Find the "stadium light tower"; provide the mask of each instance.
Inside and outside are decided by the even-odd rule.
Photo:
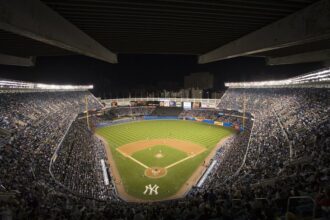
[[[88,111],[88,97],[86,94],[85,99],[86,113],[86,118],[88,129],[90,130],[89,116]]]
[[[245,93],[244,91],[243,98],[243,132],[245,128],[245,118],[246,104],[246,98]]]

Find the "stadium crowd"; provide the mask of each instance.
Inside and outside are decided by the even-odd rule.
[[[69,131],[57,152],[56,157],[51,167],[51,170],[56,180],[72,192],[82,196],[98,199],[112,199],[111,193],[113,192],[111,184],[107,186],[104,183],[101,165],[101,159],[105,160],[106,156],[105,150],[101,141],[92,135],[94,134],[87,128],[86,121],[82,119],[78,120],[75,120],[71,126]]]
[[[49,182],[51,178],[48,171],[49,164],[51,157],[64,134],[66,129],[79,112],[82,112],[85,107],[85,96],[88,100],[89,108],[93,109],[102,107],[96,98],[89,92],[44,92],[0,93],[0,128],[8,132],[10,138],[4,137],[0,138],[6,140],[1,142],[0,149],[0,189],[7,192],[13,190],[23,196],[23,201],[29,204],[35,202],[35,194],[31,193],[38,187],[44,187]]]
[[[106,113],[107,118],[110,119],[114,119],[124,117],[135,117],[140,116],[151,115],[155,108],[154,106],[134,106],[130,107],[118,107],[112,108],[108,111]]]
[[[156,116],[179,116],[183,109],[181,108],[183,107],[157,107],[151,114],[151,115]]]
[[[211,110],[205,109],[193,109],[189,110],[185,109],[187,110],[182,111],[179,116],[181,118],[193,117],[197,117],[209,119],[214,120],[218,117],[218,110],[210,109]]]
[[[185,199],[147,204],[136,204],[126,203],[117,200],[111,190],[101,186],[102,180],[97,168],[98,159],[105,157],[100,145],[81,121],[74,121],[63,143],[53,167],[55,179],[80,196],[75,196],[52,182],[48,170],[50,160],[66,129],[79,111],[83,110],[85,92],[60,94],[54,93],[0,94],[1,103],[7,103],[0,106],[0,127],[12,132],[9,142],[0,147],[0,191],[7,192],[14,189],[16,200],[0,201],[0,211],[3,215],[14,216],[18,218],[65,219],[217,219],[275,219],[283,215],[287,209],[288,198],[295,196],[306,196],[315,200],[320,215],[325,219],[330,218],[330,146],[329,89],[295,88],[280,88],[276,89],[228,89],[222,98],[218,109],[232,109],[222,116],[216,114],[220,111],[199,110],[183,111],[180,116],[202,117],[215,117],[219,120],[236,121],[238,117],[233,117],[229,115],[244,109],[249,113],[243,131],[226,141],[214,158],[218,163],[201,188],[193,188]],[[291,201],[289,210],[298,215],[311,215],[314,206],[301,199]],[[139,106],[135,112],[140,115],[151,114],[146,108]],[[133,108],[119,109],[118,115],[131,115]],[[96,108],[99,104],[96,99],[89,97],[90,104]]]
[[[232,180],[223,184],[210,185],[210,188],[224,188],[229,185],[238,198],[244,198],[243,191],[265,198],[274,200],[277,198],[283,202],[276,205],[285,204],[289,196],[309,196],[315,199],[315,194],[329,188],[330,179],[329,165],[330,129],[329,110],[330,102],[328,89],[296,89],[283,88],[281,89],[228,89],[221,101],[219,107],[242,110],[242,108],[238,103],[246,102],[246,109],[254,115],[254,123],[249,141],[246,141],[248,149],[246,154],[235,155],[241,158],[230,162],[230,166],[239,166],[243,161],[243,166],[238,171],[232,173]],[[225,167],[226,162],[224,159],[220,167]],[[246,189],[246,186],[254,186],[254,189]],[[283,211],[286,207],[281,206],[279,210]]]

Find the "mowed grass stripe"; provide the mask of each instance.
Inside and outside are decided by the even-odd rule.
[[[137,135],[138,134],[134,134],[134,131],[129,131],[128,133],[125,129],[122,134],[116,134],[116,132],[113,133],[113,136],[116,136],[116,142],[115,140],[116,145],[118,145],[136,141],[139,140],[141,140],[141,134]],[[209,142],[219,141],[218,140],[219,136],[212,138],[210,138],[209,135],[204,135],[209,137],[204,137],[198,138],[198,141],[200,143],[205,144]],[[183,135],[180,137],[177,136],[177,135],[174,137],[186,140],[190,140],[194,142],[197,142],[197,141],[194,140],[196,139],[191,137],[192,133],[190,132],[188,133],[187,131],[188,134]],[[157,138],[163,136],[161,135],[154,135],[147,133],[144,134],[151,139],[152,138]],[[107,135],[109,134],[104,135],[103,131],[102,134],[108,138],[112,138],[112,135]],[[168,135],[166,136],[170,138],[174,136],[172,135]],[[222,134],[218,134],[221,136],[222,136]]]
[[[116,136],[116,142],[115,140],[116,145],[124,144],[129,142],[133,142],[139,140],[141,140],[141,134],[131,129],[126,129],[121,132],[122,133],[113,132],[113,136]],[[210,135],[202,133],[203,132],[199,133],[202,135],[197,135],[197,137],[192,137],[192,134],[196,135],[195,134],[191,132],[186,132],[186,134],[180,136],[179,138],[176,134],[175,137],[178,138],[186,140],[190,140],[194,142],[198,142],[202,144],[204,144],[210,142],[218,141],[218,136],[211,138],[210,139]],[[148,132],[143,133],[146,137],[153,138],[158,138],[163,136],[162,134],[158,135],[153,135],[155,134]],[[108,139],[112,137],[112,135],[108,135],[109,133],[105,135]],[[172,132],[170,135],[165,135],[170,138],[174,136]],[[218,135],[222,136],[221,134]],[[104,134],[103,131],[102,134]]]

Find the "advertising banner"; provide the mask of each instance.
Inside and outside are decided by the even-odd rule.
[[[203,102],[202,102],[201,104],[201,108],[215,108],[215,106],[216,108],[215,103]]]
[[[201,103],[199,102],[193,102],[193,109],[196,109],[201,107]]]
[[[159,106],[159,102],[157,101],[148,101],[147,104],[147,106]]]
[[[144,118],[143,116],[144,120],[178,120],[178,117],[176,116],[144,116]]]
[[[118,101],[117,104],[119,106],[130,106],[131,104],[131,102],[129,101]]]
[[[214,125],[223,126],[223,122],[218,121],[214,121]]]
[[[176,107],[182,107],[182,102],[176,102]]]
[[[214,121],[210,119],[204,119],[202,122],[209,124],[214,124]]]
[[[137,101],[137,105],[140,106],[146,106],[147,104],[147,102],[145,101]]]
[[[195,120],[201,122],[205,119],[202,117],[195,117]]]
[[[233,124],[230,122],[224,122],[223,125],[225,127],[232,127]]]
[[[190,110],[191,108],[191,102],[185,102],[184,101],[183,106],[185,110]]]
[[[169,107],[170,105],[170,101],[164,101],[164,107]]]
[[[169,104],[170,107],[176,107],[176,102],[174,101],[170,101]]]

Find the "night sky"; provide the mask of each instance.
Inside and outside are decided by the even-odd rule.
[[[226,60],[201,65],[197,63],[197,56],[179,55],[119,55],[119,64],[111,64],[88,57],[80,56],[44,57],[37,57],[36,67],[20,67],[0,65],[0,77],[3,78],[46,83],[73,84],[94,84],[94,95],[105,97],[126,97],[129,91],[132,95],[139,94],[141,90],[150,91],[162,89],[178,89],[183,87],[183,80],[184,76],[194,72],[209,72],[215,75],[217,90],[224,89],[223,83],[229,81],[243,81],[260,80],[281,79],[298,75],[321,67],[320,63],[295,65],[267,66],[263,58],[245,57]]]

